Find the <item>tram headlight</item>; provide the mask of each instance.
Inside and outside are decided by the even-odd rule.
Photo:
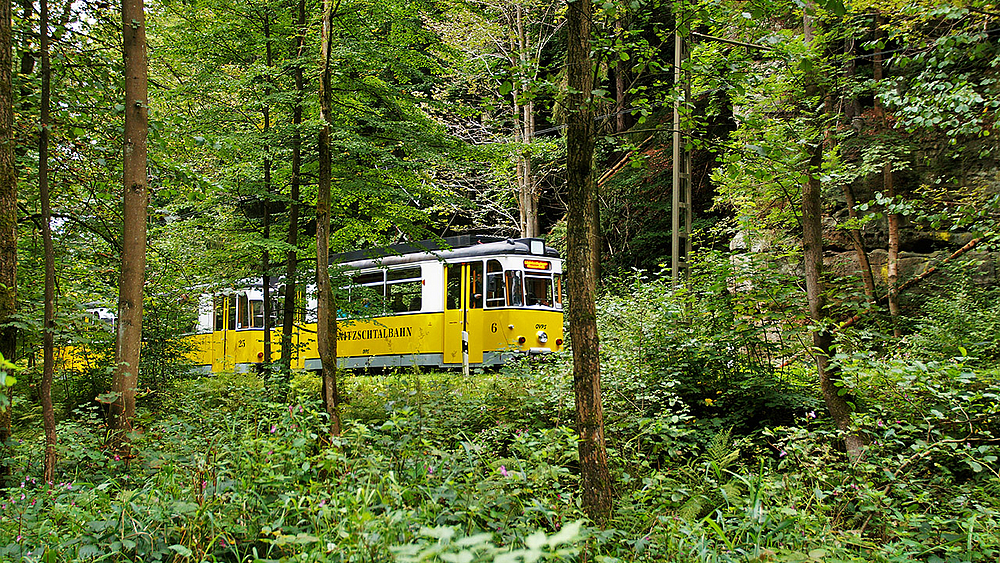
[[[538,342],[543,344],[547,342],[548,338],[548,337],[545,331],[541,330],[537,332],[537,336]]]

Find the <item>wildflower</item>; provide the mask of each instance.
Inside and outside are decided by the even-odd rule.
[[[810,411],[806,413],[806,418],[811,419],[815,419],[817,416],[815,411]]]
[[[499,468],[499,473],[504,477],[508,477],[508,472],[503,464]]]
[[[115,462],[116,461],[120,461],[120,456],[116,454],[114,457]]]
[[[432,475],[434,473],[434,469],[433,466],[425,466],[427,470],[428,475]]]
[[[882,421],[880,420],[877,421],[877,426],[880,428],[882,428],[884,425]]]
[[[782,449],[779,453],[779,458],[782,458],[786,456],[787,454],[787,452],[783,450]]]
[[[271,435],[272,434],[276,432],[278,427],[277,426],[276,424],[272,424],[272,426],[270,430]]]
[[[712,399],[708,398],[707,398],[704,400],[706,405],[711,406],[712,406],[714,401]]]

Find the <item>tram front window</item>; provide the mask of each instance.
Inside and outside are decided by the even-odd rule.
[[[530,306],[536,305],[539,306],[551,307],[553,303],[552,292],[552,277],[525,276],[524,283],[526,298],[526,304]]]

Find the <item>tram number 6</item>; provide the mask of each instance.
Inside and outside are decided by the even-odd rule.
[[[494,322],[493,324],[492,322],[491,329],[492,333],[496,333],[498,330],[498,324]]]

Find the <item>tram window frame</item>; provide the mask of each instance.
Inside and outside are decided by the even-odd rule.
[[[563,282],[563,273],[553,273],[554,291],[555,307],[559,309],[563,308],[565,289]]]
[[[524,275],[525,302],[528,306],[553,307],[553,282],[551,274],[547,276],[531,275]],[[529,289],[536,280],[544,282],[545,287],[547,287],[545,298],[541,300],[532,292],[529,296]]]
[[[351,289],[363,287],[374,293],[379,294],[385,298],[386,270],[380,268],[379,270],[362,272],[354,275],[351,279]]]
[[[248,300],[249,310],[249,319],[250,323],[249,328],[264,328],[264,303],[263,299],[258,300]]]
[[[418,312],[422,309],[422,297],[423,281],[421,267],[410,267],[390,269],[386,271],[385,299],[388,310],[395,314]]]
[[[462,263],[446,264],[445,282],[446,300],[446,310],[457,310],[461,309],[461,301]]]
[[[485,300],[484,289],[485,282],[484,275],[484,263],[481,261],[469,262],[469,290],[468,309],[483,309]]]
[[[249,314],[250,310],[250,301],[247,294],[242,292],[237,295],[237,315],[236,329],[241,330],[251,328],[251,322]]]
[[[214,316],[213,331],[216,332],[221,331],[225,329],[225,321],[226,299],[225,295],[215,295],[213,298],[213,312]]]
[[[507,300],[510,305],[517,307],[522,306],[524,302],[523,279],[523,272],[520,270],[507,270],[505,273],[505,283],[507,291]]]
[[[227,330],[236,330],[237,304],[236,294],[231,294],[226,296],[227,302],[228,320],[227,318]]]
[[[506,279],[502,265],[500,261],[496,259],[488,259],[486,263],[486,285],[485,298],[486,308],[498,308],[507,306],[507,292]]]

